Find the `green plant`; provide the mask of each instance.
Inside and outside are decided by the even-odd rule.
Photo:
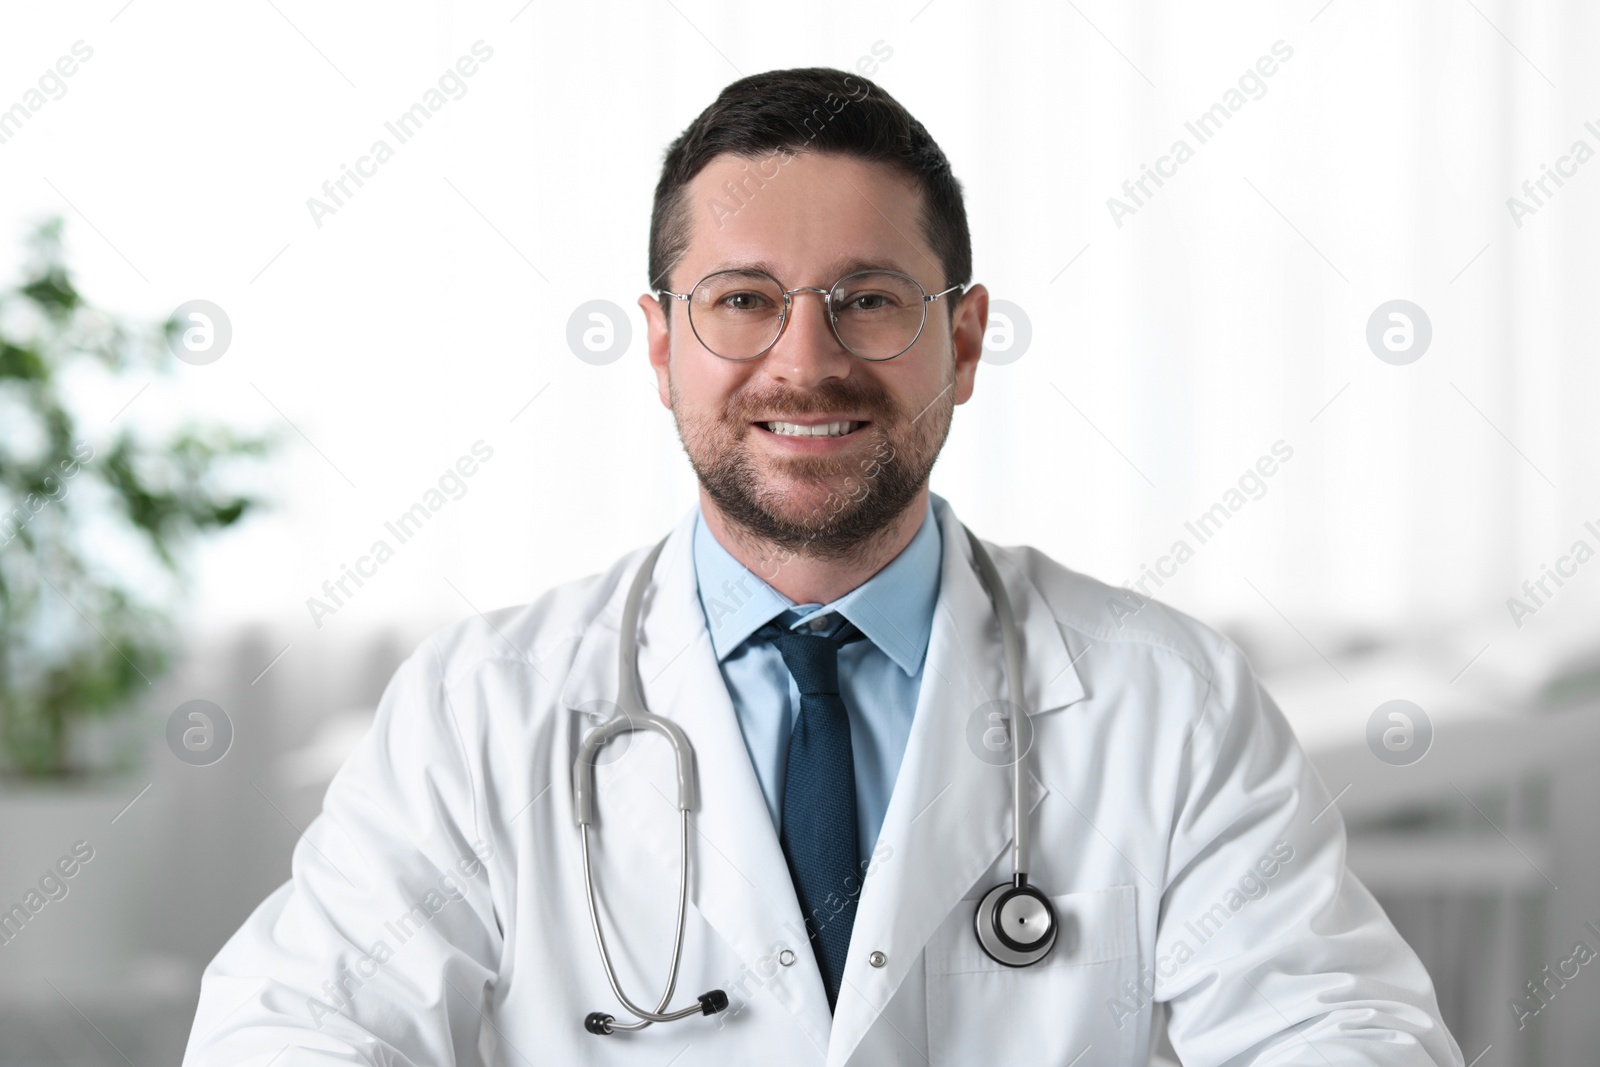
[[[85,391],[112,384],[130,393],[137,378],[171,370],[174,361],[163,341],[177,324],[135,324],[90,305],[76,288],[64,261],[59,218],[39,226],[31,238],[33,258],[19,286],[0,293],[0,771],[59,778],[94,770],[74,753],[75,727],[85,719],[130,713],[168,667],[177,643],[170,612],[183,590],[183,548],[203,532],[231,526],[259,502],[228,487],[240,461],[265,454],[269,440],[236,435],[225,427],[187,424],[161,435],[143,433],[124,415],[87,423],[73,404]]]

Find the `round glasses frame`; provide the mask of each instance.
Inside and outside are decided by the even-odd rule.
[[[687,293],[677,293],[662,289],[657,291],[659,297],[668,297],[687,302],[698,288],[711,279],[726,274],[737,274],[749,277],[761,277],[772,281],[781,293],[784,303],[777,330],[767,346],[753,355],[744,357],[729,357],[717,352],[702,338],[694,324],[693,312],[686,308],[691,329],[704,348],[719,358],[732,362],[746,362],[763,357],[777,344],[789,319],[795,294],[810,292],[824,296],[830,329],[841,346],[853,356],[868,362],[884,362],[898,357],[914,346],[926,325],[928,305],[946,295],[962,289],[962,285],[954,285],[934,294],[928,294],[916,279],[902,272],[881,268],[869,268],[847,273],[827,288],[809,287],[784,288],[781,282],[765,272],[734,269],[712,273],[704,277]],[[832,308],[831,294],[849,279],[864,275],[881,275],[886,274],[905,279],[921,294],[921,320],[910,342],[898,352],[888,356],[872,357],[862,355],[845,342],[839,332],[837,318]]]

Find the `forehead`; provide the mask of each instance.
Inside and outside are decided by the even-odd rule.
[[[941,268],[926,242],[919,219],[923,196],[913,179],[892,166],[841,155],[802,152],[751,158],[725,154],[714,158],[688,183],[689,247],[673,274],[685,285],[712,271],[752,265],[768,270],[786,284],[826,286],[846,271],[865,264],[894,268],[939,288]]]

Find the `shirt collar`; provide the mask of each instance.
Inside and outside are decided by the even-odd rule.
[[[892,561],[865,582],[827,605],[797,605],[739,562],[716,539],[697,510],[693,538],[693,551],[699,597],[718,662],[728,657],[762,625],[794,608],[794,626],[815,615],[837,612],[855,626],[909,676],[920,670],[930,637],[942,558],[942,538],[930,501],[921,524],[911,541]]]

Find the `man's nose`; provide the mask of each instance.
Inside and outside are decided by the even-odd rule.
[[[851,373],[855,359],[840,343],[830,326],[828,314],[828,294],[808,289],[792,293],[788,319],[779,338],[764,360],[766,374],[773,379],[800,388],[811,388],[830,378],[845,378]]]

